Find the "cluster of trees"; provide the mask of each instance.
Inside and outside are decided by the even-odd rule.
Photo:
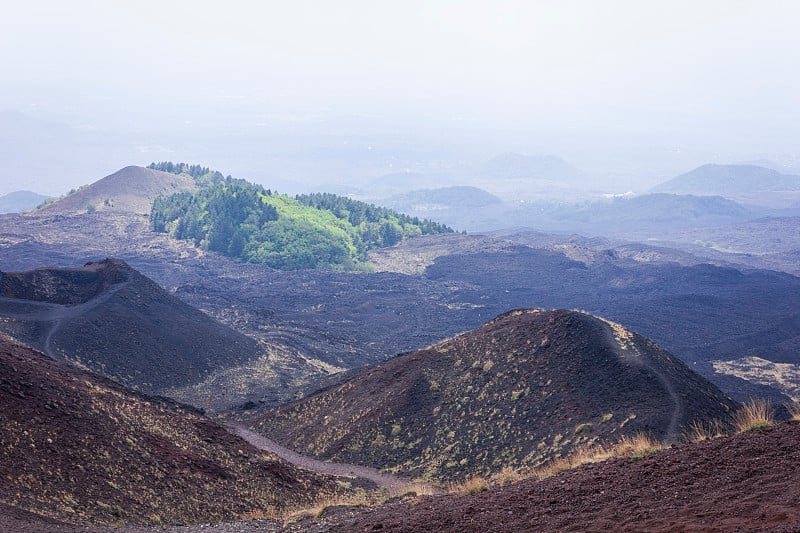
[[[426,220],[422,221],[382,208],[330,194],[305,195],[294,198],[278,194],[246,181],[229,178],[203,179],[203,186],[195,193],[183,192],[155,199],[151,215],[151,224],[154,231],[167,233],[176,238],[190,240],[202,248],[247,261],[262,263],[277,269],[323,268],[352,269],[367,262],[367,252],[371,249],[395,244],[406,238],[425,234],[453,232],[449,227]],[[208,171],[201,178],[216,174]]]
[[[212,172],[208,167],[204,167],[200,165],[189,165],[185,163],[175,163],[167,161],[157,163],[153,162],[147,168],[175,174],[187,174],[195,178],[199,178]]]
[[[262,196],[268,196],[270,192],[241,180],[226,179],[203,188],[196,193],[184,192],[174,194],[166,197],[160,196],[155,199],[151,214],[151,224],[154,231],[167,233],[178,239],[192,240],[195,244],[209,250],[239,258],[252,234],[267,222],[278,219],[277,209],[262,201]]]
[[[405,238],[412,236],[454,232],[445,225],[426,219],[421,220],[417,217],[411,217],[386,208],[377,206],[330,193],[315,193],[295,196],[301,204],[332,212],[337,217],[347,221],[354,226],[363,227],[366,231],[361,234],[370,247],[390,246]]]
[[[197,183],[201,185],[208,185],[220,182],[226,179],[219,171],[215,171],[203,166],[195,164],[191,165],[184,163],[176,163],[166,161],[157,163],[153,162],[147,168],[175,174],[186,174],[194,178]]]

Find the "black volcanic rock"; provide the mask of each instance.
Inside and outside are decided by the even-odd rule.
[[[618,322],[652,339],[740,400],[761,393],[718,379],[708,361],[757,356],[776,362],[797,362],[800,351],[800,278],[763,270],[738,270],[703,265],[666,254],[610,253],[598,239],[576,241],[580,249],[547,251],[471,235],[443,235],[411,239],[391,248],[371,251],[372,258],[380,264],[378,273],[313,271],[273,272],[260,265],[236,262],[150,231],[146,216],[99,210],[91,214],[63,215],[0,215],[0,270],[26,270],[37,265],[75,266],[91,258],[120,257],[180,299],[232,327],[283,351],[282,361],[260,374],[261,392],[273,406],[291,399],[299,386],[305,387],[331,370],[372,365],[398,353],[417,349],[476,326],[509,309],[534,307],[580,309]],[[757,234],[765,246],[785,233],[790,224]],[[259,399],[258,390],[253,389],[237,403]]]
[[[7,273],[0,272],[0,296],[7,298],[68,305],[85,303],[114,285],[128,281],[131,270],[123,261],[108,259],[104,261],[87,263],[83,268],[65,269],[40,268],[25,272]]]
[[[256,418],[253,427],[292,448],[326,459],[370,465],[429,479],[457,479],[499,470],[507,466],[537,466],[564,455],[579,446],[645,432],[658,439],[679,440],[693,421],[725,420],[737,404],[711,384],[649,340],[614,324],[577,311],[522,310],[506,313],[479,328],[413,353],[402,355],[359,374],[344,383]]]
[[[16,337],[55,358],[72,362],[147,392],[156,393],[166,388],[199,382],[214,371],[244,363],[258,357],[262,351],[258,342],[221,324],[165,292],[162,288],[121,261],[109,259],[74,269],[42,268],[26,272],[0,274],[0,330]]]

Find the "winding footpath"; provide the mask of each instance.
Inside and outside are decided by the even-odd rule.
[[[635,364],[644,368],[654,374],[655,376],[664,387],[668,394],[674,406],[672,412],[669,424],[665,433],[665,438],[668,440],[677,441],[679,436],[678,430],[684,411],[684,401],[677,392],[672,381],[657,368],[640,355],[637,347],[625,348],[616,338],[614,332],[610,324],[605,323],[607,337],[619,358],[629,364]]]
[[[386,487],[390,492],[399,494],[411,491],[420,492],[420,488],[429,493],[438,494],[446,493],[443,489],[426,484],[418,483],[406,478],[389,474],[383,473],[376,469],[364,466],[322,461],[305,456],[287,448],[262,435],[249,430],[240,425],[225,421],[222,425],[232,433],[240,437],[257,448],[274,454],[293,465],[312,471],[339,476],[365,478],[382,487]]]
[[[46,334],[41,337],[36,347],[51,358],[60,360],[64,358],[52,348],[52,339],[65,321],[80,317],[107,301],[117,292],[130,284],[130,279],[113,284],[99,295],[79,304],[59,304],[48,302],[5,297],[0,297],[0,317],[10,318],[18,320],[45,323],[50,323]]]

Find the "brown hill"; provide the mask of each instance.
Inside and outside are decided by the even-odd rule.
[[[265,350],[258,342],[217,322],[198,310],[173,297],[152,281],[119,260],[108,259],[78,268],[43,268],[26,272],[0,273],[0,331],[11,335],[57,359],[68,361],[149,393],[162,393],[169,388],[199,383],[215,372],[257,360]],[[213,403],[203,398],[197,398],[198,406]]]
[[[255,418],[253,427],[283,444],[309,454],[348,463],[366,464],[426,479],[444,480],[497,471],[506,466],[537,466],[568,453],[577,446],[645,431],[658,439],[676,440],[696,420],[724,419],[737,405],[719,390],[649,340],[606,321],[580,312],[564,311],[525,310],[506,313],[479,328],[414,353],[402,355],[358,375],[344,383]]]
[[[620,459],[584,466],[541,481],[531,479],[473,495],[427,498],[420,502],[391,504],[361,511],[340,512],[312,523],[301,523],[281,531],[349,532],[353,531],[471,533],[514,533],[522,531],[640,532],[695,531],[712,532],[755,531],[777,533],[800,532],[800,422],[788,422],[778,426],[693,444],[678,446],[637,460]]]
[[[334,479],[295,468],[274,456],[256,449],[208,419],[173,403],[147,398],[110,381],[52,360],[5,336],[0,336],[0,507],[8,506],[70,523],[195,523],[267,515],[309,502],[321,494],[339,490]]]
[[[159,195],[166,195],[182,191],[191,191],[197,187],[192,177],[185,175],[178,175],[136,166],[128,166],[37,210],[38,214],[72,214],[80,212],[109,210],[149,214],[154,200]]]

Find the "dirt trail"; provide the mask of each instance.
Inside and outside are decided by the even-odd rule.
[[[422,487],[426,492],[437,493],[444,493],[444,490],[426,484],[416,483],[409,479],[381,472],[373,468],[357,465],[321,461],[302,455],[287,448],[262,435],[249,430],[237,424],[228,422],[223,424],[229,431],[242,438],[257,448],[272,453],[289,462],[302,468],[328,474],[340,476],[353,476],[367,479],[381,486],[386,487],[391,493],[401,493],[411,491],[419,491]]]
[[[26,321],[49,322],[50,328],[41,342],[40,350],[51,358],[60,359],[51,348],[51,340],[64,321],[76,318],[94,309],[112,297],[117,292],[131,283],[130,280],[114,284],[99,295],[83,303],[69,305],[4,297],[0,297],[0,303],[7,304],[0,311],[0,316]],[[15,307],[23,309],[19,311],[11,310]]]
[[[671,380],[667,378],[664,374],[638,353],[638,348],[634,347],[630,348],[624,348],[616,338],[611,325],[607,323],[605,325],[607,337],[620,359],[629,363],[640,365],[655,375],[665,388],[674,406],[670,421],[665,434],[665,440],[677,440],[679,426],[684,410],[684,402],[676,390]]]

